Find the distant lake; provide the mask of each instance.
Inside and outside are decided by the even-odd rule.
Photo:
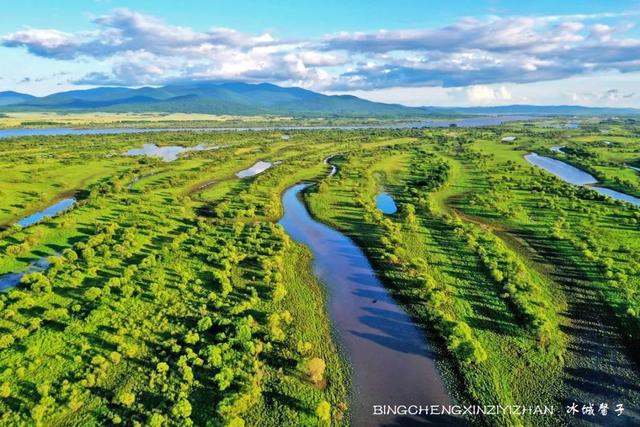
[[[0,138],[27,136],[84,135],[119,134],[155,132],[196,131],[266,131],[289,130],[329,130],[333,129],[340,130],[389,129],[429,128],[454,126],[461,127],[495,126],[503,123],[517,121],[540,120],[540,117],[528,116],[486,116],[456,119],[438,120],[429,120],[414,122],[391,124],[369,125],[318,126],[251,127],[191,128],[116,128],[84,129],[60,127],[20,129],[0,129]]]

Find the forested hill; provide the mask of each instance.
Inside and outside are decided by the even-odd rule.
[[[407,116],[422,117],[430,115],[511,114],[552,115],[617,115],[640,114],[640,110],[628,108],[597,108],[567,105],[553,106],[519,105],[475,107],[410,107],[398,104],[389,104],[370,101],[350,95],[327,95],[296,87],[282,87],[267,83],[253,84],[234,82],[197,81],[176,83],[160,87],[129,88],[125,87],[100,87],[91,89],[67,91],[40,97],[9,91],[0,93],[0,111],[79,111],[197,113],[243,115],[324,116],[359,117],[388,117]],[[425,98],[425,105],[430,102]]]
[[[330,96],[295,87],[282,87],[266,83],[257,84],[206,82],[189,82],[169,85],[157,88],[151,87],[134,88],[116,87],[106,87],[57,93],[38,98],[16,93],[0,92],[0,106],[6,111],[84,110],[122,112],[171,112],[252,115],[268,114],[280,115],[393,116],[425,116],[425,109],[408,107],[397,104],[378,103],[347,95]]]

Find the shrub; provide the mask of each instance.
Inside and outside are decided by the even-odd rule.
[[[322,400],[318,405],[316,409],[315,413],[322,422],[326,422],[327,423],[330,421],[331,417],[331,407],[328,401]]]
[[[93,301],[100,297],[100,296],[102,292],[100,288],[95,287],[91,287],[84,292],[84,296],[87,300],[92,301]]]
[[[130,392],[122,392],[117,396],[116,401],[116,403],[118,403],[126,407],[130,407],[134,404],[135,400],[136,397],[134,393]]]
[[[326,367],[325,362],[321,359],[317,357],[314,357],[307,362],[305,371],[310,381],[316,384],[322,381]]]
[[[148,422],[148,426],[151,427],[161,427],[166,424],[165,423],[166,421],[164,416],[160,414],[156,413],[154,413],[149,417]]]
[[[186,418],[190,417],[192,411],[192,407],[188,400],[184,399],[180,399],[173,407],[171,411],[172,415],[176,417]]]
[[[10,347],[14,342],[14,337],[10,334],[4,334],[0,336],[0,349],[2,349]]]
[[[47,292],[51,291],[52,287],[51,283],[47,277],[43,273],[39,272],[32,272],[24,275],[21,279],[21,283],[29,288],[34,291],[39,292]]]
[[[487,359],[487,354],[480,342],[473,338],[472,330],[468,324],[462,321],[454,322],[450,332],[447,338],[448,349],[453,352],[464,364],[479,364]]]
[[[45,312],[43,316],[45,320],[53,321],[57,321],[64,320],[68,318],[68,312],[66,308],[60,308],[50,309]]]
[[[207,316],[202,318],[198,321],[197,328],[198,330],[203,332],[206,331],[212,327],[213,323],[212,318]]]
[[[11,396],[11,388],[9,383],[7,382],[3,382],[1,386],[0,384],[0,397],[5,399]]]

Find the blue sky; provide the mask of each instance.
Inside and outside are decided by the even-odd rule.
[[[40,95],[63,90],[104,85],[159,85],[182,79],[235,80],[251,82],[266,81],[287,86],[300,86],[326,93],[352,93],[369,99],[415,105],[494,105],[520,103],[640,106],[640,31],[635,24],[640,14],[640,1],[461,1],[441,2],[419,1],[230,1],[124,1],[110,0],[61,2],[22,0],[5,9],[0,20],[0,90],[16,90]]]

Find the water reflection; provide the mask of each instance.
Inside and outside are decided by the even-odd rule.
[[[587,185],[597,183],[597,180],[592,175],[562,161],[539,155],[536,153],[530,153],[525,156],[525,158],[528,162],[545,170],[553,174],[567,182],[576,185]]]
[[[525,159],[532,164],[550,172],[564,181],[575,185],[586,186],[602,194],[614,199],[630,203],[635,205],[640,206],[640,198],[635,197],[612,189],[593,185],[598,182],[595,177],[573,166],[559,160],[539,155],[535,153],[525,154]]]
[[[175,161],[181,153],[193,151],[201,151],[218,148],[217,146],[207,146],[203,144],[200,144],[193,147],[173,146],[158,146],[155,144],[144,144],[142,148],[137,148],[131,149],[126,152],[126,155],[131,156],[136,156],[143,155],[149,157],[159,157],[163,159],[163,161],[168,162]]]
[[[397,207],[393,198],[389,194],[385,192],[380,192],[376,197],[376,206],[382,213],[387,214],[393,214],[397,212]]]
[[[618,200],[620,200],[636,205],[640,206],[640,198],[639,198],[623,193],[617,191],[612,189],[602,187],[594,186],[592,189],[602,194]]]
[[[47,258],[42,258],[31,263],[28,268],[24,271],[19,273],[8,273],[0,276],[0,292],[14,287],[18,285],[24,275],[35,272],[43,271],[47,269],[50,264]]]
[[[18,221],[17,224],[22,227],[27,227],[36,223],[40,221],[45,218],[53,217],[61,213],[69,208],[76,203],[76,198],[66,198],[52,205],[41,211],[35,213],[29,216]]]
[[[271,167],[273,163],[262,161],[258,161],[251,167],[244,170],[240,171],[235,174],[238,178],[245,178],[254,176],[263,172]]]
[[[329,290],[328,311],[343,349],[353,369],[352,384],[354,390],[352,406],[352,424],[357,426],[406,425],[429,422],[429,425],[456,425],[461,423],[460,419],[431,416],[427,419],[416,416],[372,416],[372,404],[450,404],[451,400],[434,361],[434,355],[423,332],[415,325],[405,311],[398,305],[378,279],[365,255],[355,243],[336,230],[314,220],[310,215],[299,195],[309,184],[298,184],[288,189],[283,195],[284,215],[280,223],[293,239],[309,247],[314,256],[314,272]]]

